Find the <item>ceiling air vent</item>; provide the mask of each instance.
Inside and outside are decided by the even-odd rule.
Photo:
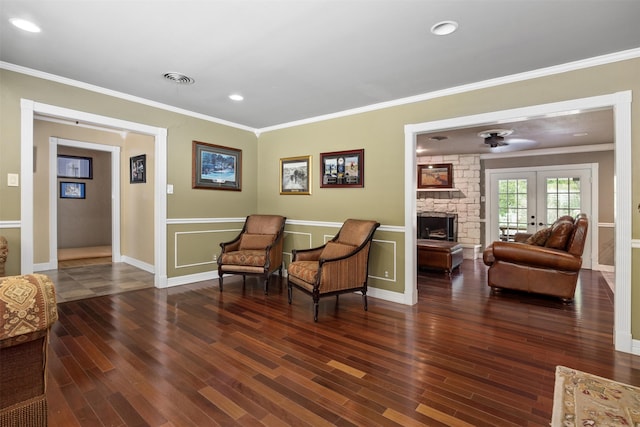
[[[168,80],[172,81],[179,84],[194,84],[196,80],[192,78],[181,73],[174,72],[164,73],[163,77]]]

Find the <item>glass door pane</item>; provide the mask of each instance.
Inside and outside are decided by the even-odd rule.
[[[492,176],[491,185],[495,192],[495,202],[492,207],[494,214],[492,220],[492,231],[495,240],[512,241],[516,233],[521,232],[528,232],[530,225],[529,217],[535,213],[535,189],[536,185],[535,174],[529,173],[500,173]]]

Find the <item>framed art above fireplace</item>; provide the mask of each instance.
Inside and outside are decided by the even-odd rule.
[[[417,185],[418,189],[435,189],[444,188],[446,189],[453,188],[453,175],[452,164],[425,164],[417,166]]]

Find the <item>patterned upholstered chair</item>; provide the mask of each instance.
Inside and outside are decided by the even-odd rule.
[[[48,337],[51,326],[58,318],[54,285],[47,276],[40,274],[18,276],[11,276],[0,278],[0,426],[14,426],[47,427],[46,376]]]
[[[363,297],[364,311],[368,310],[367,301],[368,262],[371,243],[375,230],[381,225],[377,222],[369,220],[347,219],[335,237],[324,245],[316,248],[304,250],[293,250],[292,261],[288,267],[288,295],[289,305],[292,301],[292,290],[294,286],[312,296],[314,307],[314,321],[318,321],[318,307],[320,297],[335,295],[337,301],[340,293],[360,291]]]
[[[7,240],[4,236],[0,236],[0,277],[4,277],[5,275],[5,264],[7,260],[9,250],[8,249],[8,244]]]
[[[256,275],[265,277],[264,291],[267,295],[270,275],[277,270],[282,276],[282,265],[283,235],[286,218],[278,215],[248,215],[239,235],[231,241],[220,243],[222,250],[218,260],[219,290],[223,291],[223,274],[241,274],[243,278],[243,287],[246,281],[246,275]]]

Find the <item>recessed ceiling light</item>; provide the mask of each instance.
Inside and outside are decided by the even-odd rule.
[[[244,100],[244,97],[242,95],[238,94],[231,94],[230,96],[229,94],[229,99],[233,100],[234,101],[240,101]]]
[[[431,32],[435,35],[441,36],[450,34],[456,31],[458,27],[458,23],[454,21],[443,21],[437,23],[431,27]]]
[[[28,32],[37,33],[41,32],[41,29],[37,25],[32,22],[22,19],[16,18],[10,19],[10,21],[16,27]]]
[[[163,75],[164,78],[179,84],[193,84],[195,83],[195,79],[181,73],[175,72],[168,72]]]

